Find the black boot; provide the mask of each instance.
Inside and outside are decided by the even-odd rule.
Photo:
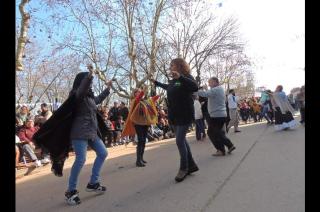
[[[137,154],[136,166],[139,167],[143,167],[146,166],[142,163],[141,159],[142,155],[141,152],[142,154],[142,149],[140,145],[137,146],[136,156]]]
[[[142,147],[141,154],[141,161],[142,163],[146,163],[148,162],[143,159],[144,151],[145,147]]]

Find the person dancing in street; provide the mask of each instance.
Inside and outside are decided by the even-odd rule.
[[[168,84],[161,83],[152,79],[156,86],[161,87],[167,91],[168,109],[168,118],[170,123],[173,124],[176,137],[176,143],[179,151],[180,157],[180,167],[177,175],[175,178],[175,182],[180,182],[184,180],[187,175],[199,170],[192,156],[191,150],[188,143],[186,139],[186,135],[189,128],[194,120],[194,110],[193,93],[198,90],[198,86],[195,80],[190,74],[190,68],[184,59],[180,58],[176,58],[171,61],[170,66],[170,74],[172,78]]]
[[[130,110],[124,128],[120,137],[133,136],[137,133],[138,141],[136,151],[136,167],[144,167],[147,162],[143,158],[147,136],[148,130],[151,125],[157,124],[158,120],[158,115],[155,103],[158,99],[160,97],[156,95],[148,99],[144,99],[145,93],[144,89],[136,89],[133,93]]]
[[[283,92],[283,87],[282,85],[278,85],[273,93],[269,92],[268,94],[270,95],[271,100],[275,113],[275,127],[276,131],[286,130],[290,129],[294,129],[297,125],[297,123],[293,117],[294,110],[290,103],[289,102],[287,97],[284,91]]]
[[[107,87],[99,96],[95,97],[92,88],[93,75],[94,71],[92,66],[88,65],[89,72],[81,72],[76,75],[70,95],[76,95],[76,105],[73,114],[74,117],[70,133],[70,137],[75,154],[75,160],[70,173],[68,189],[65,194],[66,200],[68,204],[73,205],[80,204],[81,202],[76,188],[78,181],[78,177],[82,168],[85,163],[86,159],[87,146],[89,145],[95,152],[97,156],[93,165],[91,177],[89,183],[87,184],[86,191],[102,194],[106,191],[106,187],[101,185],[100,186],[99,177],[102,166],[107,156],[107,151],[104,144],[97,134],[98,129],[97,114],[97,104],[99,104],[110,94],[111,81],[108,82]]]
[[[235,147],[232,143],[229,138],[226,137],[223,127],[225,125],[227,116],[225,100],[225,93],[223,88],[219,84],[219,80],[215,77],[211,77],[208,82],[211,90],[206,90],[208,86],[204,86],[204,90],[199,90],[198,93],[199,96],[208,97],[208,110],[210,117],[208,125],[208,129],[207,133],[210,139],[217,151],[213,156],[225,156],[225,146],[227,146],[229,155],[235,148]]]

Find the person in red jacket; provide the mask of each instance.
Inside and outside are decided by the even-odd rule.
[[[21,146],[24,152],[26,152],[29,157],[31,158],[32,162],[34,162],[34,167],[40,167],[41,165],[41,161],[39,160],[38,159],[34,152],[35,146],[33,141],[32,138],[34,134],[35,133],[36,133],[39,128],[34,126],[34,121],[32,117],[28,117],[26,121],[24,126],[22,127],[18,133],[18,136],[21,142],[20,143]]]

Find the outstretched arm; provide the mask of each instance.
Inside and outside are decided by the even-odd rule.
[[[165,90],[167,90],[168,86],[168,84],[161,83],[157,81],[154,81],[156,87],[157,86],[163,88]]]
[[[97,105],[103,102],[103,101],[110,93],[110,89],[109,87],[107,88],[100,94],[98,96],[94,97],[94,100]]]

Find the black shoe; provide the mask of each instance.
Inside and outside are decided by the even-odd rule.
[[[235,130],[237,131],[233,131],[236,133],[241,132],[240,130]]]
[[[106,187],[100,185],[100,183],[90,184],[89,182],[86,188],[86,191],[89,192],[93,192],[93,191],[99,194],[101,194],[105,193],[106,189]]]
[[[190,174],[199,170],[198,166],[197,165],[193,165],[195,166],[189,167],[188,172],[188,174]]]
[[[74,191],[69,191],[65,192],[66,202],[70,205],[77,205],[81,203],[80,199],[78,194],[80,193],[76,190],[72,190]]]
[[[188,174],[188,171],[183,170],[179,170],[179,171],[176,177],[175,176],[175,181],[178,182],[179,182],[183,181]]]
[[[144,165],[140,160],[140,162],[136,162],[136,166],[139,167],[145,167],[145,163]]]
[[[141,162],[146,164],[148,162],[143,159],[141,159]]]
[[[228,154],[231,154],[232,151],[236,149],[235,146],[233,146],[228,150]]]

